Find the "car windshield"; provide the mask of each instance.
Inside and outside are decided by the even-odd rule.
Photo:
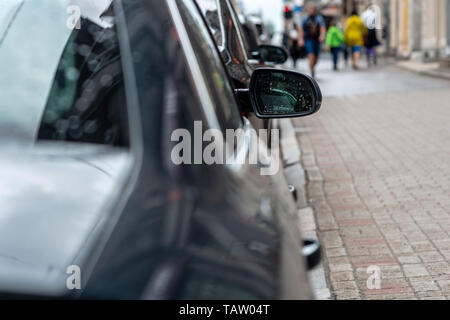
[[[0,4],[0,91],[0,142],[19,140],[26,143],[32,144],[39,140],[58,140],[123,146],[128,144],[128,135],[119,48],[114,23],[114,11],[109,0],[90,1],[86,0],[2,0]]]

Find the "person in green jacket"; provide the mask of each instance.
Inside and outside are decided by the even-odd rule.
[[[336,26],[336,22],[332,21],[326,35],[326,42],[327,44],[330,48],[332,54],[333,60],[333,68],[336,72],[338,69],[339,52],[341,51],[341,47],[344,42],[344,35],[342,31]]]

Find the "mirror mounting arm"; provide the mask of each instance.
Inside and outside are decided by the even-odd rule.
[[[239,102],[241,109],[242,112],[251,113],[249,112],[254,112],[250,97],[250,93],[249,89],[235,89],[235,93]]]

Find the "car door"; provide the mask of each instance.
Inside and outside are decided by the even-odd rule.
[[[243,125],[238,128],[222,127],[221,129],[240,129],[247,138],[235,150],[235,154],[250,157],[255,150],[262,154],[256,163],[243,162],[233,162],[215,167],[216,173],[221,179],[224,196],[215,201],[201,203],[194,214],[199,220],[198,236],[203,229],[203,237],[211,236],[211,245],[201,248],[208,253],[211,263],[217,263],[217,268],[210,268],[209,272],[198,266],[205,278],[207,274],[216,279],[221,277],[219,270],[223,270],[225,261],[229,263],[234,262],[234,280],[230,279],[231,283],[246,283],[258,293],[258,298],[311,298],[310,288],[307,283],[304,262],[300,254],[301,246],[301,239],[296,226],[295,205],[289,193],[280,167],[269,174],[264,172],[268,163],[262,158],[269,153],[266,146],[258,137],[249,121],[245,119]],[[206,114],[210,113],[211,103],[217,106],[213,109],[230,114],[236,114],[238,107],[232,93],[232,86],[221,63],[214,44],[205,27],[195,22],[199,20],[199,13],[193,4],[194,0],[170,0],[174,15],[178,9],[184,22],[184,28],[181,24],[177,27],[185,30],[190,42],[184,46],[190,67],[204,71],[196,79],[199,83],[203,82],[210,90],[228,98],[209,100],[205,98],[201,106]],[[210,75],[220,74],[225,81],[219,87]],[[213,253],[226,254],[226,259],[218,259]],[[219,122],[220,127],[225,123]]]
[[[273,298],[278,297],[278,232],[266,223],[256,222],[262,193],[266,199],[270,189],[266,179],[253,174],[259,166],[234,165],[176,164],[171,155],[175,143],[171,138],[173,133],[180,129],[195,137],[195,127],[199,122],[204,129],[217,129],[224,133],[228,129],[240,129],[247,133],[252,126],[240,116],[228,77],[213,41],[193,1],[166,1],[154,2],[130,0],[116,1],[118,26],[127,101],[140,111],[130,118],[133,135],[141,134],[134,141],[132,148],[137,159],[134,171],[135,182],[127,187],[129,197],[123,207],[110,219],[96,242],[95,253],[87,252],[89,265],[83,267],[88,283],[81,296],[88,297],[166,299]],[[237,148],[236,153],[242,155],[250,147],[247,142],[244,147]],[[268,243],[273,249],[269,253],[261,248],[261,242]]]
[[[170,138],[177,128],[189,133],[195,142],[196,124],[200,123],[204,130],[215,129],[222,133],[229,129],[239,130],[251,137],[231,151],[239,157],[245,157],[258,142],[257,136],[250,136],[252,127],[249,122],[241,118],[228,75],[212,38],[193,0],[169,0],[157,2],[140,0],[117,0],[116,9],[121,13],[118,18],[127,101],[140,110],[130,119],[135,133],[140,131],[141,139],[134,139],[133,150],[141,150],[136,156],[136,182],[127,188],[130,193],[128,200],[102,236],[106,243],[103,249],[98,242],[96,260],[82,297],[170,299],[265,299],[310,297],[303,260],[300,255],[300,235],[292,235],[296,225],[292,219],[294,206],[287,190],[275,177],[261,175],[262,163],[251,164],[238,162],[207,164],[203,161],[195,163],[195,143],[190,145],[194,162],[177,164],[172,157],[174,147],[177,143]]]

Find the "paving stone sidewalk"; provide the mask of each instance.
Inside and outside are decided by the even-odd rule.
[[[325,256],[324,262],[327,280],[334,299],[450,299],[450,92],[445,84],[421,90],[419,86],[412,91],[380,92],[325,97],[322,111],[314,116],[293,120],[302,152],[302,161],[307,173],[307,196],[314,211],[319,237],[323,244]],[[381,285],[379,289],[368,288],[367,281],[378,267],[381,273]],[[419,84],[422,78],[411,79]],[[420,76],[411,74],[412,78]]]

